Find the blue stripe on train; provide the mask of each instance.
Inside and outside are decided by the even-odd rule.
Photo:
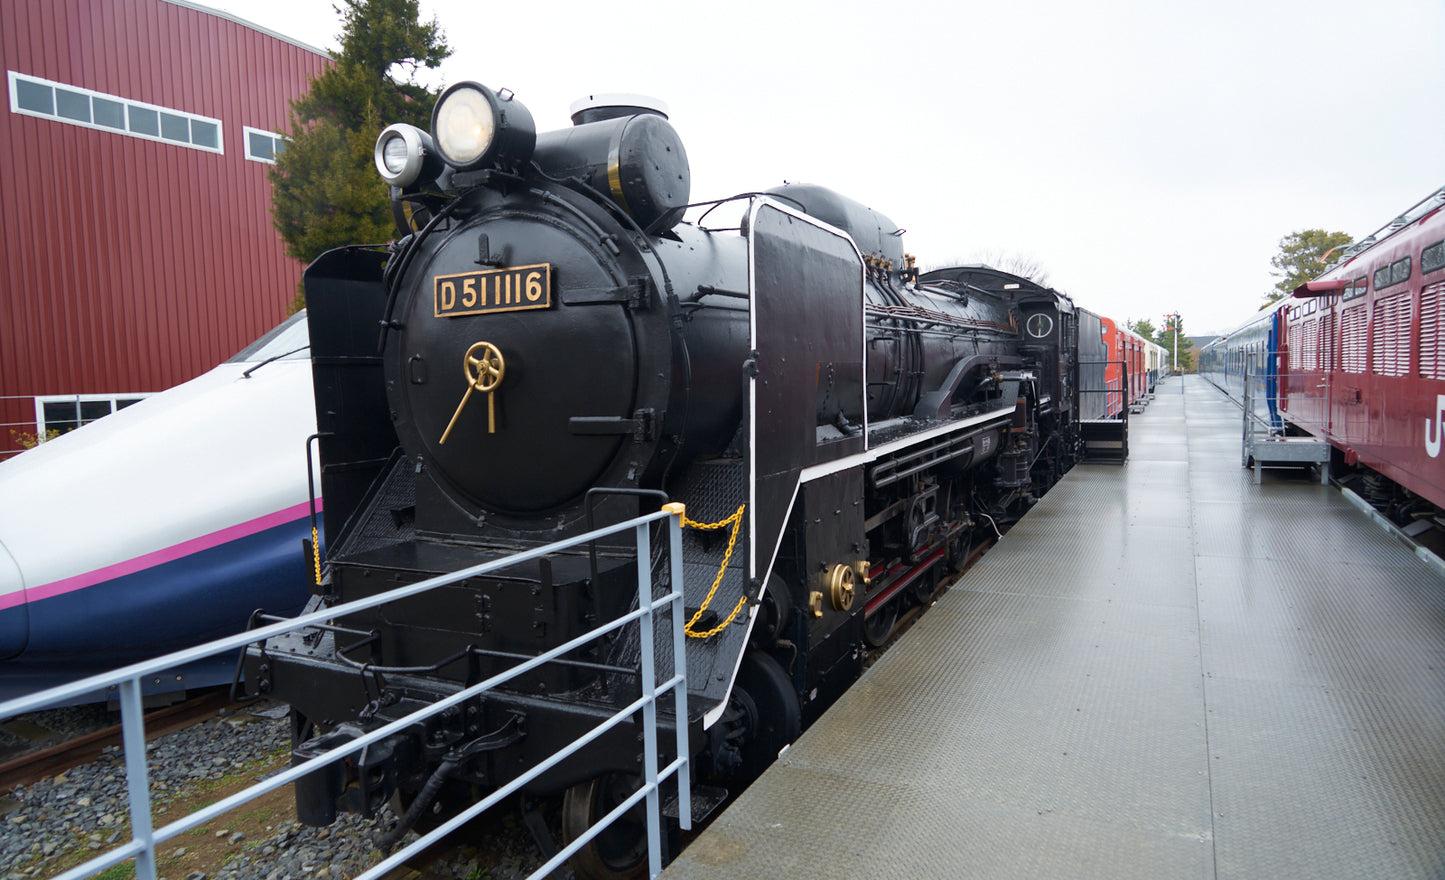
[[[29,615],[29,639],[21,655],[0,663],[0,699],[104,671],[241,631],[256,608],[279,614],[297,614],[306,603],[315,569],[302,550],[302,541],[310,537],[309,519],[304,517],[182,558],[61,595],[0,611],[0,631],[5,617]],[[232,666],[234,655],[216,666]],[[200,686],[194,680],[176,686]]]

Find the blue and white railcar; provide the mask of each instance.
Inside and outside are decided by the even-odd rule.
[[[313,570],[301,548],[312,532],[305,443],[316,428],[304,312],[279,326],[231,360],[198,377],[0,463],[0,641],[0,700],[241,630],[255,609],[286,613],[302,607]],[[233,656],[147,684],[153,693],[228,681],[234,669]]]
[[[1271,307],[1262,311],[1244,324],[1205,346],[1199,354],[1199,373],[1241,405],[1244,399],[1244,382],[1246,367],[1251,375],[1263,374],[1265,395],[1269,401],[1277,401],[1278,394],[1279,307]],[[1272,424],[1278,417],[1275,408],[1271,406],[1270,415]]]

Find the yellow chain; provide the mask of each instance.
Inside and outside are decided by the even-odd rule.
[[[314,525],[311,532],[312,538],[314,569],[315,569],[315,582],[318,586],[322,584],[321,567],[321,561],[319,551],[319,537],[317,528]]]
[[[731,525],[731,532],[728,545],[719,571],[707,596],[697,611],[684,627],[686,635],[693,638],[705,639],[717,635],[733,622],[746,604],[747,600],[746,592],[740,597],[731,614],[713,629],[703,632],[694,632],[693,627],[702,616],[715,596],[725,575],[740,529],[746,504],[740,506],[734,514],[726,519],[716,523],[707,524],[696,522],[683,515],[682,522],[684,526],[702,530],[715,530]]]

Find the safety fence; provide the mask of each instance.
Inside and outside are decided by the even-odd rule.
[[[1086,459],[1123,463],[1128,457],[1128,424],[1130,409],[1128,397],[1130,378],[1127,362],[1120,360],[1108,361],[1080,361],[1078,365],[1080,369],[1078,421]]]
[[[1329,396],[1328,374],[1288,377],[1289,386],[1281,386],[1277,371],[1270,368],[1279,352],[1262,351],[1246,353],[1242,367],[1242,466],[1254,468],[1254,483],[1261,483],[1263,467],[1315,464],[1320,466],[1321,484],[1329,482],[1329,445],[1322,440],[1311,436],[1289,436],[1282,413],[1287,406],[1293,417],[1327,417]]]
[[[527,772],[373,866],[355,880],[375,880],[498,803],[608,731],[642,713],[643,781],[639,789],[538,869],[532,877],[544,877],[635,807],[645,802],[650,876],[661,873],[661,784],[665,778],[676,777],[680,827],[691,828],[682,577],[681,504],[670,504],[658,512],[559,542],[242,633],[0,704],[0,720],[45,708],[97,690],[118,686],[132,839],[57,876],[55,880],[79,880],[133,859],[137,880],[156,880],[156,847],[261,796],[398,733],[424,719],[446,711],[636,621],[639,628],[641,696]],[[635,532],[638,576],[638,608],[554,648],[420,710],[273,775],[252,786],[158,828],[153,827],[141,691],[141,680],[205,657],[243,650],[246,646],[301,629],[328,624],[333,619],[380,606],[599,540],[630,529]],[[671,591],[654,599],[651,572],[651,525],[666,519]],[[659,768],[657,701],[670,690],[675,697],[676,759]],[[656,682],[654,614],[670,610],[673,677]]]

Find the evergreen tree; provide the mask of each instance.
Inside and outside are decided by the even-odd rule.
[[[1338,255],[1338,249],[1351,245],[1352,237],[1342,232],[1327,232],[1321,229],[1309,229],[1290,233],[1282,238],[1279,243],[1280,251],[1269,261],[1275,270],[1270,273],[1280,279],[1273,290],[1265,295],[1261,309],[1292,294],[1295,288],[1321,274],[1330,263],[1330,255]]]
[[[340,50],[329,68],[312,81],[310,91],[292,104],[291,134],[270,175],[273,185],[273,218],[289,256],[307,263],[329,249],[345,244],[388,241],[394,234],[388,187],[376,173],[372,154],[377,137],[384,126],[401,121],[428,129],[431,109],[438,92],[417,84],[415,77],[423,67],[434,69],[451,53],[438,22],[420,23],[418,0],[341,0]],[[298,310],[304,303],[299,293],[290,311]]]
[[[1126,326],[1147,341],[1158,343],[1154,326],[1148,319],[1141,319],[1137,321],[1131,320],[1126,320]]]

